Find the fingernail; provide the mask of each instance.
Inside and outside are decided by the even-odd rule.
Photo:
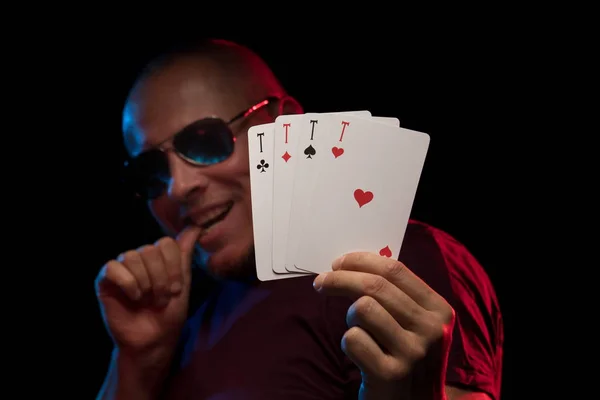
[[[317,291],[321,289],[323,282],[327,273],[322,273],[317,276],[313,282],[313,286]]]
[[[180,292],[182,288],[182,286],[180,282],[173,282],[171,286],[171,292],[174,294],[176,294]]]
[[[333,271],[340,269],[342,263],[345,257],[345,255],[341,255],[343,256],[339,257],[333,261],[332,266],[332,270],[335,270]]]

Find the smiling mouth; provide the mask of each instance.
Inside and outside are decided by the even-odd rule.
[[[213,216],[212,216],[201,224],[197,225],[205,231],[204,233],[219,222],[221,222],[228,214],[231,210],[233,206],[234,202],[232,201],[228,203],[223,207],[219,210],[215,210],[217,213]]]

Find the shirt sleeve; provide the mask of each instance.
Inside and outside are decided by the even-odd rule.
[[[471,390],[485,392],[494,400],[498,400],[500,396],[504,333],[502,317],[494,287],[484,269],[470,252],[460,243],[445,232],[425,224],[412,221],[409,225],[399,260],[416,274],[438,293],[444,297],[455,310],[456,318],[446,380],[447,384]]]

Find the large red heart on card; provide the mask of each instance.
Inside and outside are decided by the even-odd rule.
[[[371,202],[374,196],[372,192],[368,191],[364,191],[361,189],[356,189],[354,192],[354,197],[360,207],[361,207]]]
[[[332,150],[332,152],[335,158],[337,158],[343,154],[344,153],[344,149],[343,148],[333,147]]]

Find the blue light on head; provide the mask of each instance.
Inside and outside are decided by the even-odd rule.
[[[123,113],[122,122],[122,131],[124,135],[124,142],[126,149],[130,152],[132,157],[136,157],[142,150],[143,145],[145,138],[143,134],[137,127],[134,117],[132,106],[128,105]]]

